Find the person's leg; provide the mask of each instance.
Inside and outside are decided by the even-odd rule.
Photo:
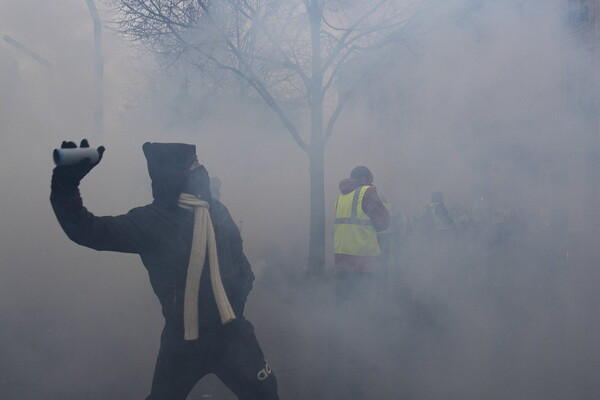
[[[214,372],[231,391],[241,400],[278,400],[277,381],[274,373],[265,359],[259,344],[256,338],[252,324],[243,317],[231,322],[223,327],[223,334],[220,344],[220,358]]]
[[[146,400],[184,400],[188,395],[199,380],[208,373],[209,368],[202,363],[202,357],[200,354],[197,343],[187,342],[182,339],[177,339],[169,336],[165,329],[161,338],[161,345],[157,359],[153,379],[151,393]]]

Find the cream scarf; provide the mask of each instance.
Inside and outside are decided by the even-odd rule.
[[[222,324],[226,324],[236,318],[224,289],[220,275],[214,230],[208,209],[208,203],[191,194],[181,193],[178,202],[179,207],[194,212],[194,226],[191,251],[189,260],[184,297],[184,340],[194,340],[198,338],[198,300],[200,281],[207,250],[212,288],[220,315]]]

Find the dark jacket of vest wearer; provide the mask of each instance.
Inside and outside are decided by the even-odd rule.
[[[188,170],[195,157],[195,145],[146,143],[144,149],[152,182],[153,203],[134,208],[125,214],[116,216],[95,216],[84,207],[77,184],[62,180],[53,173],[50,200],[58,221],[69,238],[78,244],[97,250],[139,254],[148,273],[151,285],[160,302],[166,325],[175,333],[183,332],[183,311],[184,293],[194,222],[192,213],[177,206],[177,200],[186,183]],[[209,202],[209,210],[215,233],[220,271],[224,287],[236,316],[242,316],[245,303],[254,279],[251,267],[243,251],[241,235],[226,207],[211,197],[208,191],[201,197]],[[199,305],[199,327],[215,327],[221,324],[211,287],[209,270],[205,262],[200,284]]]

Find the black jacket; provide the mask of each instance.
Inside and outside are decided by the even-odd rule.
[[[154,200],[152,204],[132,209],[127,214],[116,216],[95,216],[83,206],[77,183],[62,178],[55,168],[52,180],[50,200],[58,221],[69,238],[80,245],[95,249],[139,254],[148,273],[152,287],[160,301],[166,324],[173,330],[183,333],[183,297],[193,229],[193,214],[177,206],[176,200],[185,183],[185,177],[191,161],[187,160],[182,161],[181,150],[185,153],[192,151],[195,158],[195,147],[191,145],[178,145],[190,147],[168,147],[173,144],[146,143],[144,147],[152,182]],[[226,207],[209,197],[209,210],[215,232],[220,270],[224,287],[236,316],[242,316],[246,299],[251,289],[254,278],[249,262],[243,252],[241,236]],[[199,308],[199,324],[201,328],[221,325],[211,286],[209,269],[204,267],[200,285]],[[175,157],[160,157],[170,154]],[[203,198],[210,196],[209,192]]]

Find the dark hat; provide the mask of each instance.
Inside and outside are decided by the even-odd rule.
[[[143,151],[147,161],[148,170],[152,183],[152,191],[155,201],[164,205],[176,206],[180,194],[183,190],[187,181],[188,172],[190,167],[196,159],[196,150],[195,145],[178,143],[154,143],[146,142],[143,146]]]
[[[356,166],[351,172],[350,177],[354,179],[361,179],[372,180],[373,176],[371,172],[367,167],[363,166]]]

